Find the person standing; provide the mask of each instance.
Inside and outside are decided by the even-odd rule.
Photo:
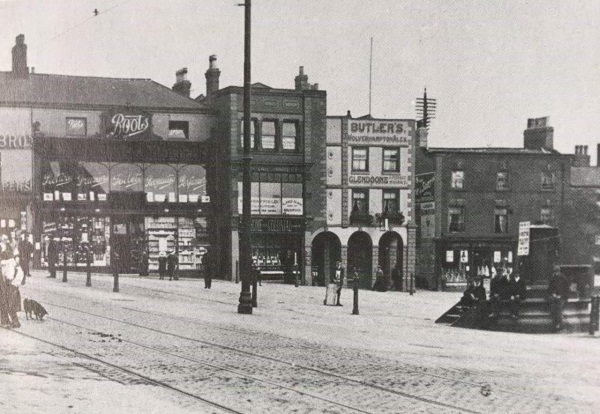
[[[159,254],[158,261],[158,266],[159,280],[164,280],[166,272],[167,272],[167,257],[165,252],[161,251]]]
[[[399,291],[403,291],[403,276],[401,270],[398,265],[398,263],[396,263],[396,264],[392,270],[391,274],[394,287],[394,290]]]
[[[140,277],[144,276],[148,276],[149,263],[148,252],[144,249],[142,252],[140,259],[139,268],[139,273]]]
[[[203,255],[202,259],[202,263],[204,266],[204,275],[205,289],[211,289],[213,273],[215,267],[215,263],[212,256],[212,252],[209,250]]]
[[[337,261],[333,274],[332,282],[336,284],[337,286],[336,294],[337,296],[336,306],[343,306],[340,301],[342,288],[343,286],[345,276],[345,272],[343,267],[341,261]]]
[[[0,239],[0,326],[8,328],[17,328],[21,326],[16,312],[20,306],[20,295],[19,298],[19,306],[16,306],[16,301],[19,289],[11,284],[15,277],[18,260],[14,257],[12,248],[6,235],[2,235]]]
[[[24,286],[26,282],[26,278],[31,276],[30,273],[30,261],[32,258],[33,250],[33,246],[31,242],[27,239],[27,233],[24,233],[21,235],[21,239],[18,244],[18,249],[20,256],[20,265],[23,271],[24,275],[23,279],[21,283]]]
[[[490,287],[490,304],[491,312],[489,315],[490,318],[495,319],[501,311],[502,301],[508,300],[510,296],[508,274],[504,273],[502,274],[498,274],[491,280]]]
[[[375,282],[371,290],[375,290],[381,292],[386,292],[387,290],[387,284],[384,275],[382,267],[378,264],[375,276]]]
[[[548,287],[548,300],[550,305],[550,309],[553,322],[553,329],[557,331],[561,330],[563,326],[563,309],[568,300],[570,288],[568,279],[562,274],[560,266],[553,266],[553,274]]]
[[[57,239],[51,237],[49,243],[47,247],[47,260],[50,273],[48,277],[52,278],[56,278],[56,266],[59,259],[59,255],[58,248],[59,250]]]
[[[520,276],[519,272],[515,270],[512,274],[510,280],[508,284],[509,290],[509,308],[511,315],[512,319],[518,319],[522,300],[526,299],[526,294],[527,290],[526,285],[524,281]]]
[[[177,272],[176,273],[178,260],[176,255],[175,250],[174,250],[169,253],[169,254],[167,258],[167,272],[169,276],[169,280],[174,280],[172,279],[178,280],[179,278]]]

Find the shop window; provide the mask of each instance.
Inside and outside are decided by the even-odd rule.
[[[352,215],[361,215],[363,216],[368,214],[368,194],[367,190],[352,190]]]
[[[456,232],[464,232],[464,207],[450,207],[448,214],[449,228],[449,232],[453,233]]]
[[[169,121],[169,128],[168,139],[189,139],[189,121]]]
[[[553,209],[550,207],[543,207],[541,208],[540,217],[540,221],[544,224],[551,224],[554,218]]]
[[[400,148],[389,149],[385,148],[383,150],[383,172],[400,172]]]
[[[368,172],[368,148],[364,147],[352,147],[352,172]]]
[[[139,192],[143,191],[142,170],[140,166],[133,164],[115,164],[111,167],[110,176],[110,188],[111,192]]]
[[[296,122],[284,122],[282,125],[282,138],[281,136],[282,144],[282,149],[288,151],[296,151],[298,148],[298,126]]]
[[[399,195],[397,190],[383,190],[383,198],[382,202],[383,212],[385,214],[391,215],[397,213],[399,210]]]
[[[176,202],[176,173],[173,166],[162,164],[155,164],[147,167],[145,173],[144,191],[149,202]]]
[[[252,119],[250,125],[250,148],[255,150],[256,146],[256,139],[255,141],[256,133],[256,120]],[[243,150],[244,144],[244,123],[243,119],[240,123],[240,146]]]
[[[87,136],[87,119],[78,117],[66,117],[66,136]]]
[[[506,208],[494,208],[494,225],[495,233],[504,233],[502,234],[508,233],[508,212]]]
[[[282,185],[282,213],[285,215],[303,215],[303,183],[293,183],[283,182]]]
[[[508,172],[504,171],[497,172],[496,186],[496,190],[499,191],[504,191],[509,189],[509,182],[508,180],[509,176]]]
[[[281,215],[281,183],[260,182],[260,215]]]
[[[206,195],[206,169],[202,166],[190,165],[192,166],[185,166],[179,170],[178,179],[178,202],[197,202],[201,200],[201,196]]]
[[[464,189],[464,171],[452,171],[451,176],[451,188],[454,189]]]
[[[555,188],[555,176],[553,172],[543,171],[541,174],[541,189],[544,190],[554,190]]]
[[[100,163],[82,162],[79,166],[79,174],[77,180],[78,188],[77,201],[96,201],[104,197],[109,191],[109,173],[108,166]]]
[[[275,150],[276,146],[276,121],[263,121],[261,131],[261,148],[265,150]]]

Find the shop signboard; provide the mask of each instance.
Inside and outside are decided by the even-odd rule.
[[[251,232],[258,232],[281,233],[289,233],[293,232],[296,233],[304,231],[304,220],[300,219],[284,218],[253,218],[251,221]]]
[[[408,146],[410,141],[409,135],[411,128],[408,121],[392,120],[351,120],[347,120],[347,139],[350,144],[361,145],[388,146]]]
[[[531,224],[528,220],[527,222],[519,222],[519,229],[518,246],[517,255],[519,256],[525,256],[529,255],[530,235],[530,228]]]
[[[353,187],[395,187],[393,188],[402,187],[408,187],[408,178],[403,175],[350,175],[348,179],[349,185]]]
[[[287,215],[303,215],[303,198],[282,198],[282,214]]]
[[[430,172],[432,173],[427,173],[415,175],[415,198],[417,203],[422,202],[426,202],[434,200],[434,190],[435,172]]]
[[[117,110],[112,110],[104,115],[105,130],[107,137],[124,140],[147,140],[152,139],[151,114],[141,111]]]
[[[31,192],[32,172],[32,137],[31,114],[30,110],[18,108],[0,108],[0,193],[4,195],[19,194],[27,194]]]

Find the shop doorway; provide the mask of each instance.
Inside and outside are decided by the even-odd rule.
[[[394,284],[394,290],[401,290],[404,282],[404,263],[403,259],[404,255],[404,245],[402,237],[398,233],[391,231],[387,231],[381,238],[379,244],[379,264],[382,268],[384,273]],[[399,276],[396,281],[392,279],[392,269],[397,265],[399,272]]]
[[[373,283],[372,260],[372,241],[370,237],[366,232],[358,231],[351,235],[348,242],[348,258],[347,273],[350,278],[355,268],[360,277],[359,287],[365,289],[371,289]]]
[[[110,244],[114,252],[118,255],[117,268],[120,273],[137,273],[139,270],[139,266],[142,250],[144,246],[143,240],[144,236],[143,225],[143,218],[134,216],[114,216],[113,221],[112,232]]]
[[[341,243],[337,235],[331,232],[324,232],[317,235],[312,242],[312,261],[313,283],[322,286],[328,283],[335,268],[337,260],[341,260]]]

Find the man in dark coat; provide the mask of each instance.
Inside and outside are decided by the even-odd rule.
[[[20,264],[24,274],[21,284],[25,286],[26,277],[30,277],[30,261],[32,257],[33,250],[33,246],[31,242],[27,239],[27,235],[28,234],[24,233],[21,235],[21,239],[18,244],[18,249],[20,260]]]
[[[215,264],[214,258],[210,250],[204,254],[202,258],[202,262],[204,269],[204,275],[205,289],[211,289],[213,274],[215,268]]]
[[[480,278],[473,292],[476,301],[480,303],[486,300],[487,297],[485,288],[483,284],[483,278]]]
[[[490,286],[490,306],[491,312],[489,315],[490,318],[496,318],[500,310],[502,305],[502,301],[508,300],[510,297],[509,285],[509,281],[506,274],[498,274],[492,278]]]
[[[58,249],[59,249],[58,243],[55,239],[51,238],[48,245],[47,250],[47,258],[50,275],[49,278],[56,278],[56,265],[59,259]]]
[[[140,277],[143,276],[148,276],[149,264],[149,259],[148,252],[144,249],[141,254],[139,266],[139,273]]]
[[[524,281],[520,276],[519,272],[515,271],[511,276],[508,286],[509,295],[508,299],[509,303],[509,309],[511,313],[511,317],[514,319],[518,319],[521,303],[526,297],[527,290],[526,285]]]
[[[338,287],[336,292],[337,296],[337,301],[336,306],[343,306],[340,302],[341,292],[343,285],[345,276],[345,272],[343,267],[341,261],[337,261],[336,267],[333,272],[332,283],[335,283]]]
[[[563,327],[563,309],[568,300],[570,288],[568,279],[562,274],[560,266],[554,266],[553,271],[553,275],[550,281],[548,289],[548,299],[550,306],[551,313],[553,321],[553,327],[557,332]]]
[[[169,276],[169,280],[175,279],[175,281],[179,279],[178,275],[176,271],[178,260],[174,250],[170,252],[167,258],[167,272]]]
[[[403,276],[401,270],[398,265],[397,263],[392,270],[391,275],[393,282],[395,291],[402,291],[403,289]]]
[[[167,269],[167,257],[165,252],[161,251],[159,254],[158,261],[158,266],[159,280],[163,280],[165,276]]]

